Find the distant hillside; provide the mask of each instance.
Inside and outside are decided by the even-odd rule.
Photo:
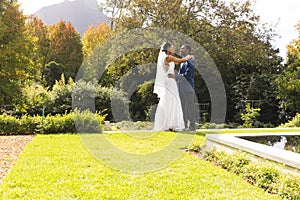
[[[71,1],[65,0],[64,2],[57,4],[45,7],[42,8],[35,13],[38,17],[42,19],[45,23],[49,25],[57,23],[61,19],[65,21],[70,21],[79,33],[83,35],[84,31],[87,29],[90,24],[96,24],[97,22],[104,23],[109,23],[108,17],[101,12],[98,8],[97,0],[79,0]]]

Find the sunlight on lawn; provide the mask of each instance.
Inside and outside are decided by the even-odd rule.
[[[78,135],[39,135],[27,147],[20,157],[8,176],[4,179],[3,183],[0,187],[0,195],[1,199],[125,199],[207,199],[280,199],[275,196],[266,194],[261,190],[247,183],[237,176],[221,169],[208,162],[204,161],[193,155],[185,152],[181,157],[174,162],[160,170],[149,173],[142,173],[138,174],[130,173],[123,173],[119,171],[111,169],[95,159],[85,150]],[[143,153],[148,152],[140,150],[143,146],[146,150],[149,145],[160,146],[158,149],[166,144],[174,137],[174,133],[164,133],[165,135],[159,134],[147,141],[140,142],[136,152]],[[124,145],[121,147],[133,151],[136,147],[126,140],[131,140],[136,142],[142,139],[129,138],[123,134],[105,135],[116,144]],[[199,143],[204,142],[204,136],[195,136],[195,142]]]

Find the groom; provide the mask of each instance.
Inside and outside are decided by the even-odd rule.
[[[195,100],[196,100],[194,88],[194,79],[195,63],[194,59],[191,59],[181,64],[179,69],[178,76],[177,74],[176,78],[178,81],[178,85],[180,97],[182,105],[183,112],[184,118],[185,126],[187,130],[195,130],[196,128],[195,124],[196,120],[196,111]],[[187,44],[184,44],[180,49],[180,55],[184,57],[191,54],[191,46]],[[188,120],[190,123],[188,128],[187,124],[188,125]]]

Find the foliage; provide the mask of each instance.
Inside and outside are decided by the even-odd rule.
[[[37,126],[41,123],[42,119],[40,116],[36,116],[32,117],[33,116],[24,115],[20,118],[17,118],[13,116],[7,115],[0,115],[0,127],[1,127],[0,131],[0,135],[4,135],[23,134],[29,134],[36,133],[37,131]]]
[[[30,115],[40,115],[42,114],[43,106],[48,106],[50,103],[52,98],[50,92],[48,92],[46,88],[45,88],[40,84],[31,84],[33,85],[28,85],[24,88],[23,92],[25,97],[24,107],[25,106],[26,113]]]
[[[153,122],[141,121],[135,121],[137,122],[131,121],[120,121],[122,122],[118,122],[114,124],[115,127],[120,130],[124,131],[129,130],[127,131],[132,130],[152,130],[153,128]]]
[[[96,89],[96,93],[95,102],[96,110],[102,111],[107,114],[106,119],[106,120],[120,122],[118,121],[129,120],[130,116],[129,111],[129,101],[125,93],[120,90],[109,88],[102,87],[98,86]]]
[[[298,112],[295,117],[287,122],[288,123],[282,124],[278,127],[282,128],[295,127],[300,127],[300,115]]]
[[[92,81],[86,82],[81,80],[75,83],[73,94],[73,99],[75,99],[73,107],[81,110],[85,110],[87,109],[99,111],[106,113],[106,120],[113,121],[120,121],[129,119],[129,110],[128,108],[129,102],[123,91],[110,88],[102,87]],[[95,106],[93,109],[93,105]]]
[[[270,42],[273,36],[273,30],[266,27],[259,28],[259,17],[253,13],[251,1],[229,3],[229,5],[222,0],[200,0],[202,1],[194,0],[188,2],[179,0],[170,2],[158,1],[153,2],[145,0],[137,0],[133,1],[124,1],[119,4],[121,12],[118,21],[116,29],[127,30],[148,26],[157,27],[162,27],[167,29],[180,31],[191,37],[205,48],[213,58],[220,70],[226,83],[231,83],[238,74],[247,74],[255,72],[276,72],[281,60],[276,54],[276,50],[272,49]]]
[[[278,193],[280,193],[282,197],[286,198],[287,199],[293,199],[295,200],[300,198],[300,182],[298,177],[289,176],[287,177],[283,177],[280,183],[279,184]]]
[[[63,133],[76,133],[75,125],[74,122],[74,118],[73,113],[69,113],[71,114],[62,114],[64,115],[57,114],[53,116],[51,115],[46,116],[42,123],[40,125],[39,123],[38,130],[39,132],[44,134]]]
[[[108,24],[104,24],[97,23],[97,25],[90,25],[86,31],[85,32],[82,38],[83,49],[83,53],[84,57],[85,57],[89,56],[94,49],[96,47],[102,42],[113,36],[114,32],[110,28]]]
[[[231,154],[226,153],[223,151],[212,150],[205,152],[205,159],[218,165],[232,172],[239,174],[244,179],[250,183],[261,188],[270,193],[280,195],[282,198],[295,199],[295,200],[300,198],[300,181],[299,177],[295,177],[292,175],[285,174],[282,172],[280,172],[278,167],[271,163],[266,161],[261,162],[250,162],[250,160],[246,154],[239,152],[235,152]]]
[[[276,195],[271,195],[267,194],[258,188],[253,187],[244,181],[239,177],[225,171],[188,153],[185,153],[175,161],[169,165],[159,170],[149,173],[138,174],[134,173],[123,173],[117,170],[112,169],[108,166],[104,165],[92,156],[86,149],[78,135],[38,135],[26,148],[8,175],[0,186],[0,196],[4,199],[74,199],[147,199],[151,200],[160,199],[179,199],[183,200],[198,199],[258,199],[262,200],[279,199]],[[115,144],[123,144],[122,149],[128,152],[147,155],[149,148],[155,151],[159,150],[167,145],[173,138],[175,134],[168,132],[157,133],[152,137],[131,137],[129,132],[124,133],[110,134],[103,134],[107,139]],[[143,136],[154,133],[140,132],[135,134]],[[204,141],[203,135],[199,140]],[[126,142],[128,137],[131,142]]]
[[[34,64],[34,69],[31,73],[32,78],[37,81],[41,83],[45,81],[49,83],[47,80],[43,80],[42,74],[45,69],[46,64],[46,59],[49,52],[50,45],[50,41],[48,35],[48,26],[44,24],[44,22],[36,16],[32,15],[27,18],[27,21],[26,26],[29,37],[30,37],[32,42],[33,42],[33,46],[31,50],[33,55],[32,61]],[[48,78],[47,75],[46,78]],[[54,82],[51,83],[54,84]]]
[[[46,86],[51,88],[54,85],[55,81],[59,79],[64,72],[67,80],[71,77],[74,79],[77,72],[82,63],[83,58],[82,49],[81,38],[79,33],[75,29],[70,22],[68,23],[62,20],[55,24],[49,26],[44,24],[43,21],[36,16],[29,16],[26,24],[27,32],[33,44],[32,49],[32,61],[35,67],[32,73],[33,78],[37,81],[44,84]]]
[[[54,61],[52,61],[48,63],[44,66],[42,73],[43,78],[43,82],[44,82],[46,86],[52,88],[56,81],[61,77],[64,72],[64,67],[63,65],[58,63]]]
[[[120,121],[129,119],[129,102],[124,92],[114,89],[101,87],[92,81],[90,82],[79,81],[75,83],[70,77],[67,83],[63,74],[60,80],[56,81],[52,89],[48,91],[40,84],[33,84],[25,88],[23,92],[26,98],[25,105],[26,113],[33,115],[41,115],[44,106],[45,115],[52,114],[52,115],[70,113],[72,110],[72,106],[81,110],[82,111],[88,109],[93,112],[100,112],[106,113],[106,120],[113,121],[117,119]]]
[[[46,115],[51,113],[52,114],[63,114],[67,112],[69,113],[72,109],[72,94],[74,86],[74,81],[70,78],[67,83],[63,74],[62,73],[60,80],[56,80],[52,90],[49,90],[42,85],[37,83],[27,86],[23,91],[26,100],[24,104],[25,104],[25,108],[27,113],[31,115],[41,115],[43,107]]]
[[[145,76],[154,71],[153,66],[146,65],[150,63],[155,63],[159,52],[158,49],[137,49],[139,50],[134,50],[126,53],[117,58],[111,63],[107,66],[103,75],[101,78],[100,85],[108,87],[119,85],[120,89],[125,91],[129,89],[131,85],[135,86],[136,82],[132,77],[137,76],[144,76],[144,80],[148,78]]]
[[[46,109],[50,110],[51,108],[51,112],[52,114],[56,113],[60,113],[61,114],[66,112],[69,113],[72,109],[72,93],[75,85],[72,79],[73,78],[69,78],[68,82],[65,81],[65,78],[63,73],[60,80],[56,80],[56,81],[50,93],[51,100],[49,104],[47,106],[49,107]]]
[[[298,112],[299,112],[300,102],[300,97],[299,99],[300,91],[300,84],[299,80],[300,74],[300,65],[296,67],[289,66],[277,79],[278,91],[279,92],[278,97],[280,98],[281,102],[282,114],[285,119],[289,119],[293,116]]]
[[[62,133],[75,133],[78,131],[76,128],[84,127],[86,130],[90,130],[92,134],[93,133],[98,133],[100,128],[103,126],[105,115],[99,112],[95,114],[87,111],[80,112],[76,110],[68,114],[63,114],[49,115],[43,118],[42,116],[34,116],[24,115],[20,118],[8,115],[0,115],[0,135],[30,134],[37,133],[51,134]],[[75,121],[76,119],[76,127],[75,125]]]
[[[245,111],[246,112],[241,114],[241,119],[244,121],[243,126],[243,127],[248,128],[252,128],[253,122],[260,114],[259,113],[261,109],[259,108],[252,108],[249,102],[246,106]]]
[[[268,123],[277,124],[279,120],[278,118],[279,108],[278,92],[276,83],[275,82],[275,75],[265,74],[251,73],[253,74],[243,74],[237,77],[235,82],[233,85],[234,92],[232,100],[235,102],[235,106],[237,113],[237,120],[240,119],[240,113],[244,108],[246,103],[250,103],[256,107],[260,107],[261,109],[260,115],[257,120],[263,123]]]
[[[113,17],[114,27],[116,31],[121,31],[132,30],[136,28],[149,27],[159,27],[180,32],[190,37],[197,42],[207,51],[214,61],[222,75],[228,97],[227,121],[235,121],[238,111],[235,106],[239,101],[235,97],[235,91],[234,86],[236,82],[236,78],[241,75],[250,76],[254,74],[261,75],[261,78],[267,77],[266,83],[273,78],[273,74],[279,73],[282,67],[281,64],[282,59],[278,55],[278,49],[274,49],[271,43],[273,38],[276,37],[271,27],[266,26],[260,26],[260,18],[252,11],[252,1],[234,2],[228,4],[223,0],[202,0],[182,1],[178,0],[170,2],[164,1],[151,1],[147,0],[121,1],[106,1],[109,7]],[[272,119],[271,123],[276,123],[278,106],[276,101],[272,101],[276,95],[276,92],[264,86],[259,92],[253,94],[253,98],[258,99],[264,94],[270,93],[271,96],[264,102],[264,109],[268,114],[261,116],[264,123],[268,123],[267,115],[272,114]],[[199,101],[209,103],[210,95],[201,77],[196,72],[196,92]],[[124,65],[114,64],[113,71],[110,75],[117,75],[119,69],[124,73],[124,66],[128,68],[134,68],[133,61],[126,65],[123,61]],[[205,66],[196,60],[196,62],[202,74]],[[137,63],[140,58],[128,55],[124,56],[129,60],[135,58]],[[182,44],[174,44],[178,47]],[[273,85],[272,80],[268,84]],[[152,62],[157,58],[154,56]],[[116,11],[120,15],[116,15]]]
[[[21,91],[24,86],[25,80],[29,77],[29,73],[34,67],[31,61],[31,43],[30,39],[26,33],[25,22],[25,17],[19,9],[19,5],[14,1],[5,0],[0,2],[0,48],[0,92],[0,105],[17,105],[22,102],[22,95]]]
[[[205,157],[206,160],[216,163],[229,171],[234,173],[239,174],[243,173],[243,168],[250,163],[250,159],[247,157],[245,153],[237,151],[232,154],[228,154],[222,151],[218,152],[206,152]]]
[[[285,68],[282,74],[279,75],[277,79],[278,91],[279,92],[278,97],[281,101],[282,117],[286,120],[290,119],[294,116],[299,112],[300,104],[300,83],[299,79],[300,75],[300,21],[296,27],[298,32],[298,39],[293,41],[288,45],[287,52],[287,60]]]
[[[66,22],[62,20],[59,22],[49,27],[48,37],[50,42],[49,52],[46,59],[46,63],[54,62],[61,66],[62,66],[64,74],[67,80],[71,77],[75,79],[76,74],[83,61],[82,46],[80,34],[78,33],[70,22],[66,23]],[[47,83],[47,86],[52,86],[51,83]]]
[[[152,81],[148,81],[139,86],[135,93],[131,96],[130,110],[131,116],[134,121],[149,121],[154,120],[155,107],[153,105],[157,104],[157,96],[153,93],[153,89],[154,85]]]
[[[277,182],[279,182],[279,178],[280,174],[279,170],[274,166],[270,164],[262,163],[264,164],[257,163],[255,164],[246,166],[244,170],[243,177],[245,179],[252,184],[264,189],[265,190],[271,193],[273,193],[275,188],[274,187]]]

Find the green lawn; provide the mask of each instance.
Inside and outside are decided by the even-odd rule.
[[[238,199],[281,199],[276,196],[272,196],[257,188],[247,183],[240,177],[217,167],[210,163],[202,160],[194,155],[188,153],[184,153],[171,164],[159,170],[146,173],[124,173],[110,168],[100,162],[88,153],[83,145],[79,135],[38,135],[26,148],[13,168],[0,187],[0,199],[9,199],[125,199],[155,199],[159,200],[164,199]],[[124,151],[133,152],[146,155],[150,151],[157,151],[165,146],[177,136],[177,133],[164,132],[160,133],[139,133],[135,135],[123,133],[105,134],[105,137]],[[203,143],[205,135],[197,135],[194,142],[199,143]],[[178,134],[183,137],[192,137],[188,134]]]

